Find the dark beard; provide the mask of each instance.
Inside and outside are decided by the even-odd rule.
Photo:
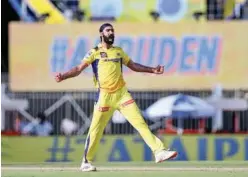
[[[103,36],[103,40],[106,44],[111,45],[114,43],[114,35],[111,35],[108,37],[104,35]]]

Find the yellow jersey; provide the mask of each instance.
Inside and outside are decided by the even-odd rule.
[[[123,49],[119,47],[113,46],[109,49],[103,48],[101,44],[98,45],[98,46],[92,49],[87,53],[83,59],[83,61],[90,65],[91,63],[94,75],[93,77],[95,86],[100,89],[109,92],[109,93],[114,92],[126,85],[125,84],[125,83],[122,72],[122,64],[127,65],[130,60],[130,59],[127,54],[123,51]]]

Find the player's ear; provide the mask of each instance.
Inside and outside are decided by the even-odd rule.
[[[100,32],[100,41],[102,41],[103,36],[103,32]]]

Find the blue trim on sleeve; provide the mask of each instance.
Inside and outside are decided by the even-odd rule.
[[[99,59],[95,59],[95,60],[96,61],[92,62],[92,66],[93,72],[97,81],[99,85],[100,88],[99,76],[98,73],[98,69]]]
[[[123,72],[123,58],[121,58],[121,64],[120,62],[121,66],[120,65],[121,68],[121,72]]]

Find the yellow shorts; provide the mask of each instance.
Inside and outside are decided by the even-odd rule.
[[[120,110],[120,111],[125,107],[131,104],[135,104],[135,102],[132,97],[130,93],[128,91],[126,87],[124,87],[120,89],[113,93],[109,93],[102,90],[99,93],[98,99],[95,106],[96,108],[94,109],[98,109],[99,112],[106,112],[113,113],[115,109],[116,110]]]

